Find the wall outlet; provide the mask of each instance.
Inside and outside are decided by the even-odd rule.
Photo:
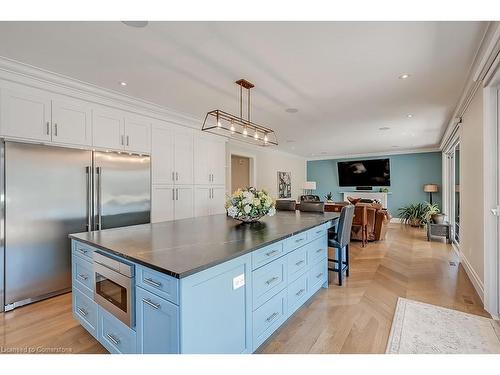
[[[233,278],[233,290],[235,290],[245,285],[245,275],[243,274],[241,274]]]

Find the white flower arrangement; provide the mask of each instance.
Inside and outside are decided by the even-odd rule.
[[[226,209],[229,216],[235,219],[245,222],[253,222],[257,221],[264,216],[272,216],[276,214],[275,201],[268,194],[265,190],[260,190],[250,187],[246,189],[239,189],[233,193],[231,197],[229,197],[226,203]]]

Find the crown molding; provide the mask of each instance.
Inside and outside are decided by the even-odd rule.
[[[75,98],[127,111],[132,111],[155,119],[193,128],[200,129],[203,119],[192,115],[176,111],[166,107],[144,100],[140,99],[115,91],[107,89],[60,74],[46,70],[8,58],[0,56],[0,79],[33,87],[60,94],[71,96]]]
[[[396,155],[411,154],[423,153],[434,152],[439,152],[442,150],[437,146],[433,146],[435,147],[430,147],[414,149],[400,149],[396,150],[375,152],[369,153],[347,154],[325,155],[307,158],[307,161],[323,160],[340,159],[349,159],[367,157],[375,157]]]

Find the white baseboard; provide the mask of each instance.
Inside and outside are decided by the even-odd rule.
[[[394,217],[392,219],[391,217],[390,223],[401,223],[402,221],[400,218]]]
[[[462,252],[461,254],[460,252],[460,260],[466,272],[481,300],[484,304],[484,285],[482,281],[480,279],[478,275],[472,267],[467,259]]]

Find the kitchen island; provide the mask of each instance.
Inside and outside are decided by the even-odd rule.
[[[223,214],[175,221],[72,234],[73,313],[83,326],[111,352],[118,353],[252,353],[301,306],[321,288],[328,286],[327,243],[327,229],[338,221],[339,213],[281,212],[252,224],[241,224]]]

